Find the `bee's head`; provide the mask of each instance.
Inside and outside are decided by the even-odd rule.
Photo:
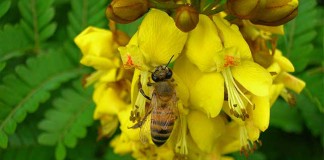
[[[151,77],[152,75],[152,79],[154,82],[158,82],[170,79],[172,76],[172,70],[169,68],[165,66],[158,66],[152,74]]]
[[[172,59],[174,56],[174,55],[170,58],[169,62],[165,65],[162,65],[158,66],[152,74],[151,76],[153,81],[156,82],[158,82],[170,79],[172,76],[172,71],[171,69],[167,67],[170,63]]]

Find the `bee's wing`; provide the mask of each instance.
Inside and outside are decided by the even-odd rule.
[[[149,123],[147,119],[148,119],[150,119],[150,115],[149,114],[146,120],[145,118],[145,122],[143,122],[143,124],[140,128],[140,140],[143,144],[147,144],[148,142],[148,138],[150,134],[150,130],[149,129],[150,123]]]
[[[177,110],[177,98],[175,92],[170,101],[166,102],[164,102],[160,100],[153,94],[151,103],[153,110],[150,118],[154,120],[153,121],[151,120],[151,125],[154,125],[161,126],[161,129],[166,130],[169,126],[173,126],[173,124],[177,117],[176,115],[177,113],[176,108]]]

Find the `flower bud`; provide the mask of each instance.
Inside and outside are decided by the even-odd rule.
[[[184,32],[188,32],[192,30],[197,26],[199,19],[199,14],[196,9],[189,5],[184,5],[177,8],[176,13],[174,17],[174,22],[175,20],[176,25],[180,30]]]
[[[297,13],[298,4],[298,0],[281,0],[283,1],[275,0],[228,0],[227,3],[227,10],[232,14],[236,16],[241,19],[248,19],[255,24],[258,24],[274,26],[280,25],[285,23],[296,17]]]
[[[122,23],[124,24],[132,22],[139,18],[149,10],[148,4],[148,0],[113,0],[106,10],[106,17],[118,23]]]
[[[268,0],[266,5],[265,7],[258,15],[256,19],[252,19],[251,22],[257,24],[267,25],[274,26],[280,25],[286,23],[296,17],[298,13],[298,0],[286,0],[282,1],[274,0],[274,1]],[[277,3],[273,2],[275,1],[278,1]],[[287,2],[288,3],[283,3],[283,2]]]
[[[227,4],[227,10],[232,14],[241,19],[248,19],[253,18],[256,16],[256,12],[262,9],[264,6],[266,2],[266,0],[228,0],[226,6]]]

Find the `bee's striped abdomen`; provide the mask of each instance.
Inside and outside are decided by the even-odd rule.
[[[175,119],[172,117],[174,117],[173,113],[174,114],[171,110],[165,111],[163,108],[157,108],[157,109],[152,111],[151,122],[151,133],[152,141],[153,141],[155,145],[160,146],[164,144],[168,139],[170,136],[173,129]]]

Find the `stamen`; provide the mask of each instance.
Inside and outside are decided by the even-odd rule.
[[[186,155],[188,154],[188,150],[186,142],[187,128],[187,123],[186,118],[182,115],[180,113],[179,117],[180,121],[180,133],[178,134],[178,138],[176,146],[176,152],[180,154],[181,155]]]
[[[241,126],[240,129],[240,139],[241,149],[240,153],[245,155],[247,158],[249,155],[249,154],[253,153],[258,147],[262,145],[261,141],[259,140],[253,141],[249,140],[247,130],[245,127],[246,126]]]
[[[247,118],[249,118],[249,116],[247,112],[244,104],[242,98],[241,100],[241,96],[250,104],[253,106],[253,104],[244,94],[239,88],[235,82],[233,77],[231,73],[231,71],[229,67],[227,67],[221,72],[224,78],[226,87],[227,89],[228,97],[228,101],[230,109],[231,115],[232,113],[235,117],[240,118],[244,121]]]

